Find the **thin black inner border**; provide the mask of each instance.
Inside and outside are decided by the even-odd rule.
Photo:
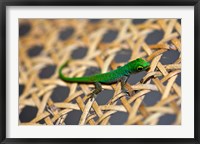
[[[200,4],[199,0],[122,0],[124,1],[118,0],[109,0],[105,1],[97,0],[56,0],[58,1],[50,0],[2,0],[0,3],[0,22],[1,20],[0,27],[1,32],[0,35],[1,39],[0,40],[1,49],[0,53],[1,63],[0,67],[1,71],[0,80],[1,87],[0,88],[1,93],[0,100],[0,137],[1,143],[36,143],[34,142],[41,143],[79,143],[83,142],[84,143],[88,142],[95,143],[137,143],[179,143],[200,143],[200,139],[199,130],[200,127],[199,122],[200,116],[199,111],[200,107],[198,103],[200,103],[198,98],[199,92],[198,88],[199,80],[198,73],[200,68],[197,63],[200,61],[199,57],[199,37],[200,31],[199,27],[200,21],[199,15],[200,11]],[[195,78],[194,86],[195,90],[195,94],[194,101],[195,99],[194,110],[194,122],[195,126],[194,133],[194,138],[142,138],[144,139],[138,138],[128,138],[124,139],[124,138],[117,139],[111,138],[107,139],[103,138],[69,139],[53,139],[43,138],[39,139],[39,138],[35,139],[19,138],[21,139],[15,138],[6,138],[6,6],[64,6],[62,5],[69,6],[194,6],[194,10],[195,20],[194,22],[195,26],[195,55],[194,60],[195,60],[194,64]]]

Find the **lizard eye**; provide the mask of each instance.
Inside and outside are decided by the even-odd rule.
[[[143,67],[142,66],[138,66],[137,69],[137,71],[142,71],[143,69]]]

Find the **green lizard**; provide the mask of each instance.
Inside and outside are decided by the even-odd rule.
[[[76,77],[68,78],[70,77],[65,77],[62,72],[63,68],[67,65],[68,62],[67,62],[60,67],[59,72],[59,76],[63,81],[71,83],[79,83],[94,84],[95,86],[95,88],[93,92],[88,95],[95,98],[97,94],[102,91],[102,87],[101,84],[111,84],[119,82],[121,82],[121,88],[122,92],[128,93],[127,92],[126,88],[125,90],[125,85],[128,79],[131,74],[136,73],[149,69],[150,65],[150,63],[140,58],[137,59],[132,61],[128,63],[123,66],[109,72],[100,74],[96,74],[91,76],[80,77]]]

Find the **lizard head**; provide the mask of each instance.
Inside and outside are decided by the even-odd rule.
[[[129,69],[131,70],[131,74],[132,73],[148,70],[150,67],[150,63],[141,58],[139,58],[130,62]]]

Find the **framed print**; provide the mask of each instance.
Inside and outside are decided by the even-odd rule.
[[[0,116],[1,124],[1,143],[89,143],[156,143],[199,143],[199,100],[198,96],[199,46],[199,1],[144,1],[127,1],[110,0],[105,2],[99,1],[31,1],[10,0],[1,2],[1,98]]]

